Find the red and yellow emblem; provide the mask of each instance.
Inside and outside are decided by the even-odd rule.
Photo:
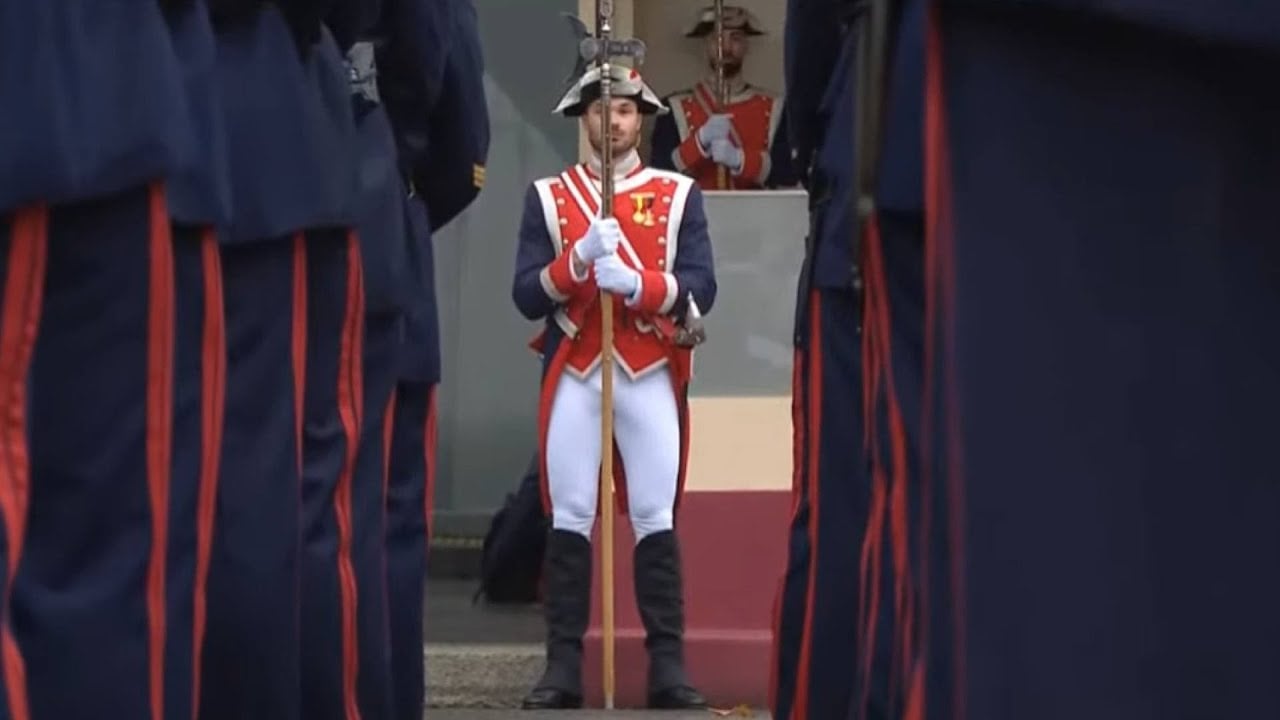
[[[655,202],[655,194],[652,192],[639,192],[630,194],[633,208],[632,220],[637,224],[647,227],[652,227],[656,224],[653,211],[653,207]]]

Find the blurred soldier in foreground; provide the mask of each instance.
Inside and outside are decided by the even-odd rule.
[[[922,646],[915,652],[929,718],[1071,717],[1126,720],[1184,717],[1260,718],[1280,715],[1280,524],[1280,463],[1273,447],[1280,399],[1280,259],[1274,210],[1280,187],[1280,109],[1274,79],[1280,70],[1280,4],[1203,0],[1132,0],[1000,2],[932,2],[928,11],[924,105],[927,288],[924,500],[931,543],[918,575],[927,591]]]
[[[12,70],[0,82],[0,236],[3,240],[3,314],[0,318],[0,403],[5,461],[0,476],[6,609],[0,636],[4,691],[0,715],[17,718],[91,718],[108,709],[121,716],[161,718],[170,712],[191,714],[195,662],[195,552],[196,498],[211,477],[195,463],[172,463],[175,448],[198,457],[211,448],[201,436],[200,362],[201,334],[218,335],[221,318],[205,316],[202,306],[216,290],[216,263],[201,262],[213,248],[205,232],[225,208],[214,190],[217,172],[198,151],[207,137],[192,128],[186,70],[200,63],[175,46],[169,20],[195,22],[190,32],[209,42],[207,18],[183,16],[188,8],[171,7],[169,18],[154,0],[110,3],[19,1],[6,3],[0,23],[0,64]],[[193,344],[178,350],[177,327],[192,331]]]
[[[873,3],[864,5],[844,43],[882,49],[836,65],[853,73],[851,113],[841,120],[806,113],[793,89],[792,122],[827,121],[824,138],[849,130],[854,182],[838,197],[859,210],[847,236],[858,260],[871,483],[859,549],[857,624],[850,633],[859,671],[843,713],[849,718],[1268,717],[1280,710],[1280,692],[1267,679],[1280,671],[1277,577],[1256,571],[1280,561],[1280,530],[1273,521],[1280,486],[1260,480],[1280,473],[1266,440],[1280,395],[1280,340],[1248,330],[1280,312],[1280,267],[1269,208],[1280,187],[1279,107],[1266,87],[1280,64],[1280,15],[1268,8],[1223,12],[1197,0],[1168,3],[1099,3],[1086,14],[1064,1]],[[777,718],[827,717],[841,702],[817,678],[832,658],[802,651],[796,667],[779,664],[782,683],[798,680],[775,700]],[[802,625],[811,645],[832,631],[833,616],[809,609]],[[798,28],[822,5],[797,1],[790,8]],[[812,58],[830,33],[816,28],[802,57]],[[830,541],[816,553],[821,556],[843,551]]]
[[[399,397],[395,391],[406,361],[405,325],[435,324],[429,241],[419,183],[444,224],[478,194],[488,136],[475,15],[469,0],[394,0],[379,4],[343,2],[331,17],[345,29],[338,38],[346,53],[359,138],[360,166],[356,213],[365,278],[361,428],[351,493],[352,521],[350,547],[357,595],[358,703],[362,718],[419,718],[423,708],[422,623],[429,493],[424,463],[428,461],[428,395]],[[396,408],[407,402],[411,418],[420,413],[424,423],[401,429],[401,447],[396,450]],[[404,448],[406,430],[412,437]]]
[[[854,86],[851,75],[857,46],[851,4],[835,0],[791,0],[788,5],[785,51],[788,113],[785,129],[796,152],[795,168],[810,195],[810,220],[796,303],[796,354],[793,391],[795,431],[794,513],[789,539],[789,558],[780,598],[772,702],[774,716],[783,720],[810,720],[843,716],[853,696],[854,681],[865,660],[859,650],[863,637],[862,538],[867,525],[871,503],[865,373],[864,301],[859,256],[854,247]]]
[[[386,509],[387,585],[394,715],[397,720],[416,720],[422,712],[425,690],[422,646],[424,593],[436,469],[437,390],[441,377],[439,336],[432,235],[446,226],[474,201],[482,189],[489,142],[489,122],[483,83],[484,69],[476,13],[472,0],[425,3],[417,0],[384,9],[384,19],[396,28],[378,51],[378,88],[396,136],[400,170],[409,190],[403,196],[408,261],[403,315],[404,335],[395,360]]]
[[[523,703],[526,708],[572,708],[582,704],[581,656],[590,607],[592,565],[590,536],[596,518],[601,457],[601,352],[612,352],[617,359],[614,387],[616,449],[626,478],[623,498],[635,532],[635,588],[650,657],[648,705],[659,708],[700,708],[707,703],[686,678],[683,660],[683,598],[679,554],[672,521],[683,485],[688,445],[687,393],[692,350],[674,343],[675,326],[692,307],[710,310],[716,291],[711,248],[700,192],[688,177],[644,167],[636,150],[642,117],[666,110],[634,69],[612,65],[611,139],[616,183],[616,217],[600,218],[600,149],[605,141],[600,98],[600,69],[590,70],[566,93],[554,112],[580,118],[594,152],[591,160],[534,182],[526,195],[518,242],[512,299],[525,317],[547,323],[534,345],[544,362],[539,418],[540,453],[545,502],[553,519],[546,557],[547,666],[542,678]],[[601,290],[614,302],[614,348],[601,348]]]
[[[303,711],[300,689],[300,662],[314,655],[299,636],[313,627],[300,614],[300,504],[304,385],[318,374],[308,361],[309,348],[338,346],[340,334],[308,326],[313,305],[343,291],[322,283],[326,247],[350,225],[352,124],[339,55],[323,20],[322,4],[309,5],[218,1],[212,7],[217,38],[216,66],[232,195],[232,221],[220,232],[227,324],[226,409],[208,585],[208,615],[199,712],[202,720],[323,718]]]

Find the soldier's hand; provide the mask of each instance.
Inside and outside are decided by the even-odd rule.
[[[615,252],[620,241],[621,231],[616,218],[596,218],[592,223],[586,235],[574,245],[574,250],[580,260],[589,264],[600,258]]]
[[[624,263],[616,253],[611,253],[596,260],[594,264],[595,275],[597,286],[608,292],[626,297],[634,295],[639,288],[640,282],[640,276],[638,272]]]
[[[732,114],[714,114],[697,131],[698,142],[705,149],[710,149],[717,140],[726,140],[730,137],[732,130]]]
[[[726,138],[712,142],[710,156],[713,161],[727,167],[735,173],[740,173],[743,167],[744,157],[743,151]]]

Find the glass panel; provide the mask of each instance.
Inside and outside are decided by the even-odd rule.
[[[434,238],[444,372],[438,407],[439,418],[437,507],[441,510],[474,509],[491,510],[516,483],[535,445],[537,358],[522,344],[534,331],[515,311],[510,298],[510,282],[520,210],[527,185],[532,179],[557,171],[577,159],[577,124],[550,113],[573,66],[574,41],[561,12],[577,12],[577,0],[475,0],[486,66],[485,87],[492,130],[485,187],[472,207]]]
[[[715,258],[718,292],[716,304],[704,321],[709,340],[696,351],[695,372],[691,393],[696,396],[790,395],[793,346],[794,306],[797,280],[804,253],[804,236],[808,228],[807,196],[803,191],[737,192],[705,192],[705,201]]]

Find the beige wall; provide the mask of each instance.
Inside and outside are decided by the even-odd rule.
[[[686,489],[694,491],[738,491],[787,490],[791,488],[793,467],[793,437],[791,396],[751,397],[690,397],[690,448]]]
[[[647,81],[660,96],[686,88],[708,72],[702,42],[683,37],[684,31],[693,23],[699,10],[710,3],[703,0],[615,0],[614,32],[616,37],[640,37],[647,45],[647,57],[642,71]],[[743,71],[748,81],[780,93],[784,91],[783,76],[783,34],[786,3],[781,0],[728,0],[730,4],[739,4],[752,10],[767,34],[752,39],[751,51]],[[591,29],[595,26],[595,0],[579,0],[579,15]],[[580,138],[580,157],[585,158],[588,153],[585,136]],[[650,125],[641,149],[647,156],[647,137]]]

